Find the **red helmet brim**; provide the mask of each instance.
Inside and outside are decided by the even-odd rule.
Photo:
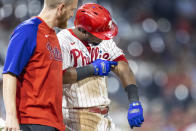
[[[107,40],[111,39],[117,35],[118,33],[118,26],[112,21],[111,27],[110,30],[102,32],[90,32],[90,33],[98,38],[103,40]]]

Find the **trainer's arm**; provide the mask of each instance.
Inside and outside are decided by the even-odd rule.
[[[16,83],[17,79],[16,76],[9,74],[3,74],[3,96],[6,112],[6,125],[5,129],[8,130],[19,130],[19,126],[17,117],[16,106]]]
[[[94,75],[94,68],[91,64],[83,67],[75,68],[70,68],[66,69],[66,70],[63,75],[63,83],[66,84],[70,84],[74,83],[78,81]]]
[[[66,69],[66,70],[63,74],[63,84],[71,84],[77,81],[77,75],[76,68],[70,68]]]

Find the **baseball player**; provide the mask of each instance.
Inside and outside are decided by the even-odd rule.
[[[107,131],[113,129],[113,124],[111,120],[108,116],[108,112],[110,101],[108,97],[107,86],[107,76],[111,69],[118,77],[119,77],[123,84],[128,95],[128,98],[130,102],[128,113],[128,120],[131,128],[136,127],[140,127],[144,120],[143,115],[143,111],[142,106],[139,100],[138,91],[134,77],[125,57],[122,50],[118,48],[112,38],[117,35],[118,31],[118,27],[112,20],[110,13],[103,6],[92,3],[82,5],[77,11],[76,16],[74,23],[75,28],[71,29],[65,29],[58,33],[57,36],[59,40],[62,52],[64,76],[63,81],[65,83],[64,88],[63,95],[63,113],[67,131]]]

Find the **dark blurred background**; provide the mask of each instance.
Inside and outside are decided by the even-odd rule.
[[[135,75],[140,91],[140,98],[144,106],[145,121],[141,128],[132,129],[136,131],[196,131],[196,47],[196,0],[113,0],[82,0],[84,1],[79,0],[79,4],[90,2],[95,2],[104,6],[110,11],[119,28],[119,34],[115,39],[117,42],[119,47],[122,48]],[[38,14],[42,8],[43,0],[0,0],[0,73],[2,71],[10,35],[15,27],[21,22],[29,18]],[[126,117],[128,106],[128,100],[119,80],[112,74],[108,78],[109,92],[109,96],[112,100],[111,107],[111,111],[110,115],[117,127],[116,131],[130,131]],[[2,98],[2,88],[0,88],[0,126],[4,124],[2,120],[5,120],[5,111]],[[68,27],[72,27],[74,18],[69,21]],[[2,74],[0,74],[0,87],[2,87]]]

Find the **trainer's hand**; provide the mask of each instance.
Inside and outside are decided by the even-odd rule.
[[[94,68],[95,72],[94,74],[96,75],[103,76],[108,76],[109,71],[110,73],[111,67],[113,67],[117,65],[117,62],[104,60],[100,59],[96,59],[98,60],[95,60],[92,64]]]
[[[138,100],[138,102],[134,102],[130,104],[128,112],[128,116],[127,116],[129,124],[131,128],[136,127],[141,127],[141,125],[144,121],[143,113],[143,109],[141,104]]]
[[[6,120],[4,130],[2,131],[20,131],[19,125],[17,117],[11,116],[6,116]]]

